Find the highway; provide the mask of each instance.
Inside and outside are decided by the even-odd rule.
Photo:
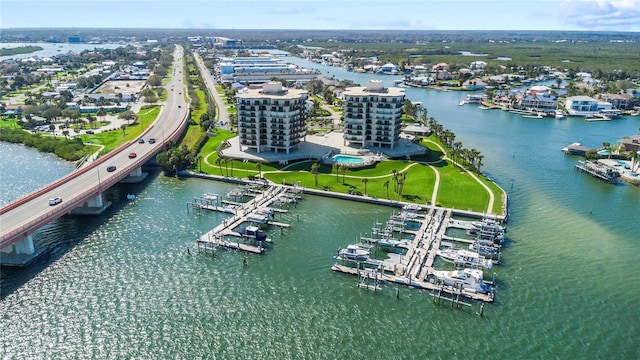
[[[4,248],[34,232],[44,225],[83,205],[88,200],[95,197],[136,170],[162,150],[166,141],[179,139],[188,122],[188,105],[182,71],[183,67],[183,49],[177,45],[174,55],[174,70],[167,88],[167,100],[153,124],[138,138],[121,146],[98,160],[31,194],[0,209],[0,249]],[[48,200],[59,196],[63,201],[56,205],[50,206]],[[107,168],[115,165],[116,170],[109,172]],[[129,153],[137,153],[136,158],[130,158]],[[150,143],[149,139],[156,139],[155,143]],[[139,143],[138,139],[143,139],[145,143]]]

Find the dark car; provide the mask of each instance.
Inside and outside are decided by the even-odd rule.
[[[116,170],[116,166],[110,165],[112,166],[108,166],[107,168],[107,172],[112,172]]]
[[[154,138],[150,138],[149,140],[149,144],[154,144],[156,141],[156,139]]]
[[[94,131],[90,130],[88,130],[87,129],[86,134],[94,134]]]
[[[129,153],[128,157],[131,159],[135,158],[137,155],[135,152],[131,152],[133,153]]]
[[[140,144],[143,144],[145,142],[144,139],[143,140],[142,138],[138,140],[139,145]]]

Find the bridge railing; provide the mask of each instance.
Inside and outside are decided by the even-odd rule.
[[[0,249],[10,245],[21,238],[29,235],[42,226],[60,217],[74,209],[80,206],[89,199],[98,195],[127,176],[135,169],[145,163],[158,153],[154,151],[145,156],[140,158],[134,163],[127,165],[123,170],[119,171],[121,175],[112,177],[103,181],[87,190],[83,192],[72,201],[64,201],[59,205],[35,219],[7,233],[2,234],[0,238]],[[64,182],[74,179],[80,175],[92,170],[97,166],[105,162],[117,154],[123,151],[131,142],[129,141],[95,162],[89,167],[84,168],[70,174],[6,206],[0,210],[1,215],[21,205],[38,197]],[[162,150],[167,140],[177,141],[188,124],[190,113],[188,109],[186,113],[178,125],[166,138],[158,149],[158,152]],[[143,132],[142,137],[146,134],[154,127],[153,126]]]

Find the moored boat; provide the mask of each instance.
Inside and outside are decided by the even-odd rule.
[[[355,245],[348,245],[347,248],[339,249],[338,256],[346,259],[360,261],[366,261],[369,257],[369,250]]]
[[[481,242],[483,241],[476,240],[476,241],[469,245],[469,250],[476,252],[481,255],[485,256],[489,256],[491,257],[497,254],[497,248],[492,244],[488,244]]]
[[[491,292],[491,287],[483,281],[483,275],[481,270],[465,268],[461,270],[447,271],[434,271],[433,273],[436,278],[446,285],[456,287],[461,287],[465,290],[480,293],[487,293]]]
[[[446,249],[442,250],[438,250],[436,254],[444,260],[458,265],[474,267],[479,267],[487,269],[491,269],[493,265],[492,261],[483,257],[476,253],[468,250],[463,250]]]
[[[249,238],[255,239],[257,241],[262,241],[269,242],[267,238],[265,233],[255,226],[247,226],[247,227],[238,231],[240,234]]]

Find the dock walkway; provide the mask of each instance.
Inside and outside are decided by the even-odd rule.
[[[472,299],[485,302],[493,302],[493,294],[484,294],[441,285],[431,276],[434,270],[433,266],[437,252],[440,247],[446,231],[452,219],[453,209],[435,208],[430,208],[424,218],[419,229],[415,233],[413,241],[409,243],[407,252],[394,267],[386,266],[384,261],[368,260],[367,262],[357,263],[355,267],[334,263],[331,270],[359,276],[359,284],[362,278],[410,286],[416,288],[437,291],[440,298],[443,292],[453,297],[459,295]],[[365,265],[374,265],[369,268]]]
[[[281,197],[287,194],[287,188],[277,185],[273,185],[254,197],[248,203],[240,204],[231,212],[228,207],[223,207],[206,205],[202,208],[215,211],[230,212],[234,215],[231,218],[225,219],[217,226],[208,232],[199,237],[198,241],[199,245],[206,248],[210,248],[216,246],[259,254],[263,253],[265,249],[260,241],[258,246],[246,244],[241,242],[241,238],[246,238],[233,230],[244,222],[249,222],[253,219],[263,218],[266,210],[268,208]],[[291,225],[285,223],[275,222],[267,220],[266,223],[277,226],[288,227]],[[236,240],[231,240],[232,236]]]

